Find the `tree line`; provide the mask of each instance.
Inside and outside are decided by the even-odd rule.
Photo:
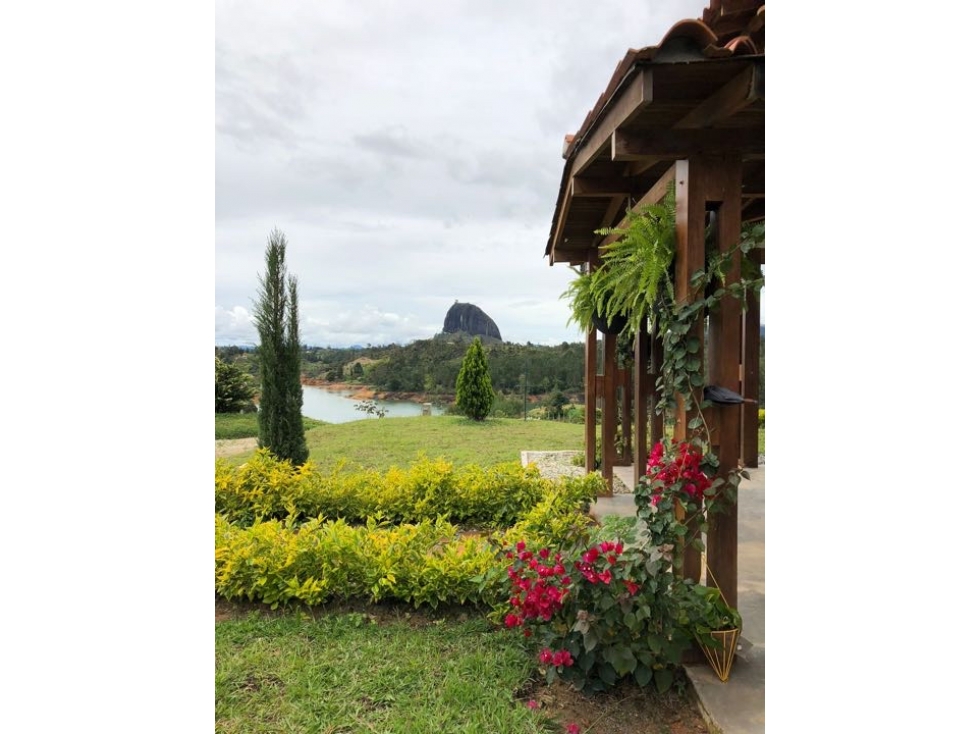
[[[408,344],[343,348],[304,346],[301,351],[301,370],[304,378],[331,382],[356,381],[385,392],[405,392],[447,395],[456,393],[456,381],[470,343],[459,340],[428,339]],[[508,343],[482,345],[490,369],[494,391],[523,394],[525,375],[527,395],[538,396],[558,391],[576,395],[584,392],[584,343],[565,343],[555,346]],[[216,347],[216,356],[226,362],[236,364],[246,372],[258,376],[256,352],[242,346]]]

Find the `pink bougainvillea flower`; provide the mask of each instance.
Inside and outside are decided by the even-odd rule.
[[[540,709],[540,704],[535,699],[530,699],[526,704],[529,709],[536,710]]]
[[[566,727],[566,734],[580,734],[581,730],[578,724],[571,722]]]
[[[546,648],[540,653],[539,658],[540,662],[547,664],[551,662],[553,658],[552,650]]]

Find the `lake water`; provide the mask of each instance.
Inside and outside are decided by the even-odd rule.
[[[329,390],[324,388],[304,385],[302,414],[307,417],[333,423],[342,423],[365,419],[375,419],[377,418],[355,408],[362,401],[350,398],[352,391]],[[377,405],[387,410],[386,417],[409,417],[422,415],[422,404],[411,402],[384,401],[378,400]],[[444,410],[432,405],[432,415],[441,415]]]

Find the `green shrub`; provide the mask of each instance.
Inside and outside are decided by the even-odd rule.
[[[537,469],[513,463],[484,468],[472,465],[456,471],[444,460],[418,462],[406,470],[392,467],[384,476],[374,470],[351,474],[336,466],[330,475],[320,474],[309,463],[297,468],[260,450],[238,469],[221,460],[216,463],[216,592],[225,598],[258,601],[274,606],[288,602],[318,604],[329,599],[365,598],[369,600],[396,599],[421,604],[481,602],[494,606],[506,598],[507,578],[498,550],[520,538],[555,547],[586,539],[593,522],[584,512],[605,486],[599,474],[550,481],[541,478]],[[507,529],[461,537],[450,520]]]
[[[457,469],[442,459],[418,461],[407,469],[392,467],[384,475],[374,470],[344,472],[339,464],[328,474],[321,473],[308,463],[296,468],[260,449],[248,462],[236,468],[223,460],[216,461],[215,480],[215,508],[232,522],[242,525],[273,519],[345,518],[348,522],[365,522],[370,516],[401,522],[413,522],[440,517],[469,526],[504,528],[517,522],[555,492],[566,506],[580,506],[586,497],[598,495],[598,480],[585,478],[572,482],[551,482],[542,478],[536,467],[522,467],[517,461],[486,467],[471,465]]]
[[[416,525],[389,526],[372,519],[364,526],[353,527],[340,520],[329,522],[317,519],[302,523],[267,521],[242,529],[220,515],[216,515],[215,544],[215,593],[229,600],[259,601],[274,607],[292,602],[316,605],[332,599],[366,598],[372,601],[397,600],[434,607],[441,603],[489,602],[476,579],[496,563],[496,554],[488,540],[480,537],[458,538],[456,528],[443,520],[425,521]]]
[[[758,428],[765,428],[765,409],[761,407],[758,411]]]

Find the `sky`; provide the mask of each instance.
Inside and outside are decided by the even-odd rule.
[[[328,346],[403,343],[436,335],[454,301],[477,304],[496,322],[505,341],[555,344],[584,338],[575,325],[567,326],[569,308],[561,294],[574,274],[566,264],[549,265],[544,255],[564,163],[561,153],[565,134],[576,132],[628,49],[656,44],[678,19],[701,16],[706,1],[607,2],[597,14],[594,0],[498,2],[263,2],[218,0],[215,21],[215,343],[253,344],[258,340],[251,318],[268,237],[274,227],[286,234],[286,267],[298,279],[301,339],[307,345]]]

